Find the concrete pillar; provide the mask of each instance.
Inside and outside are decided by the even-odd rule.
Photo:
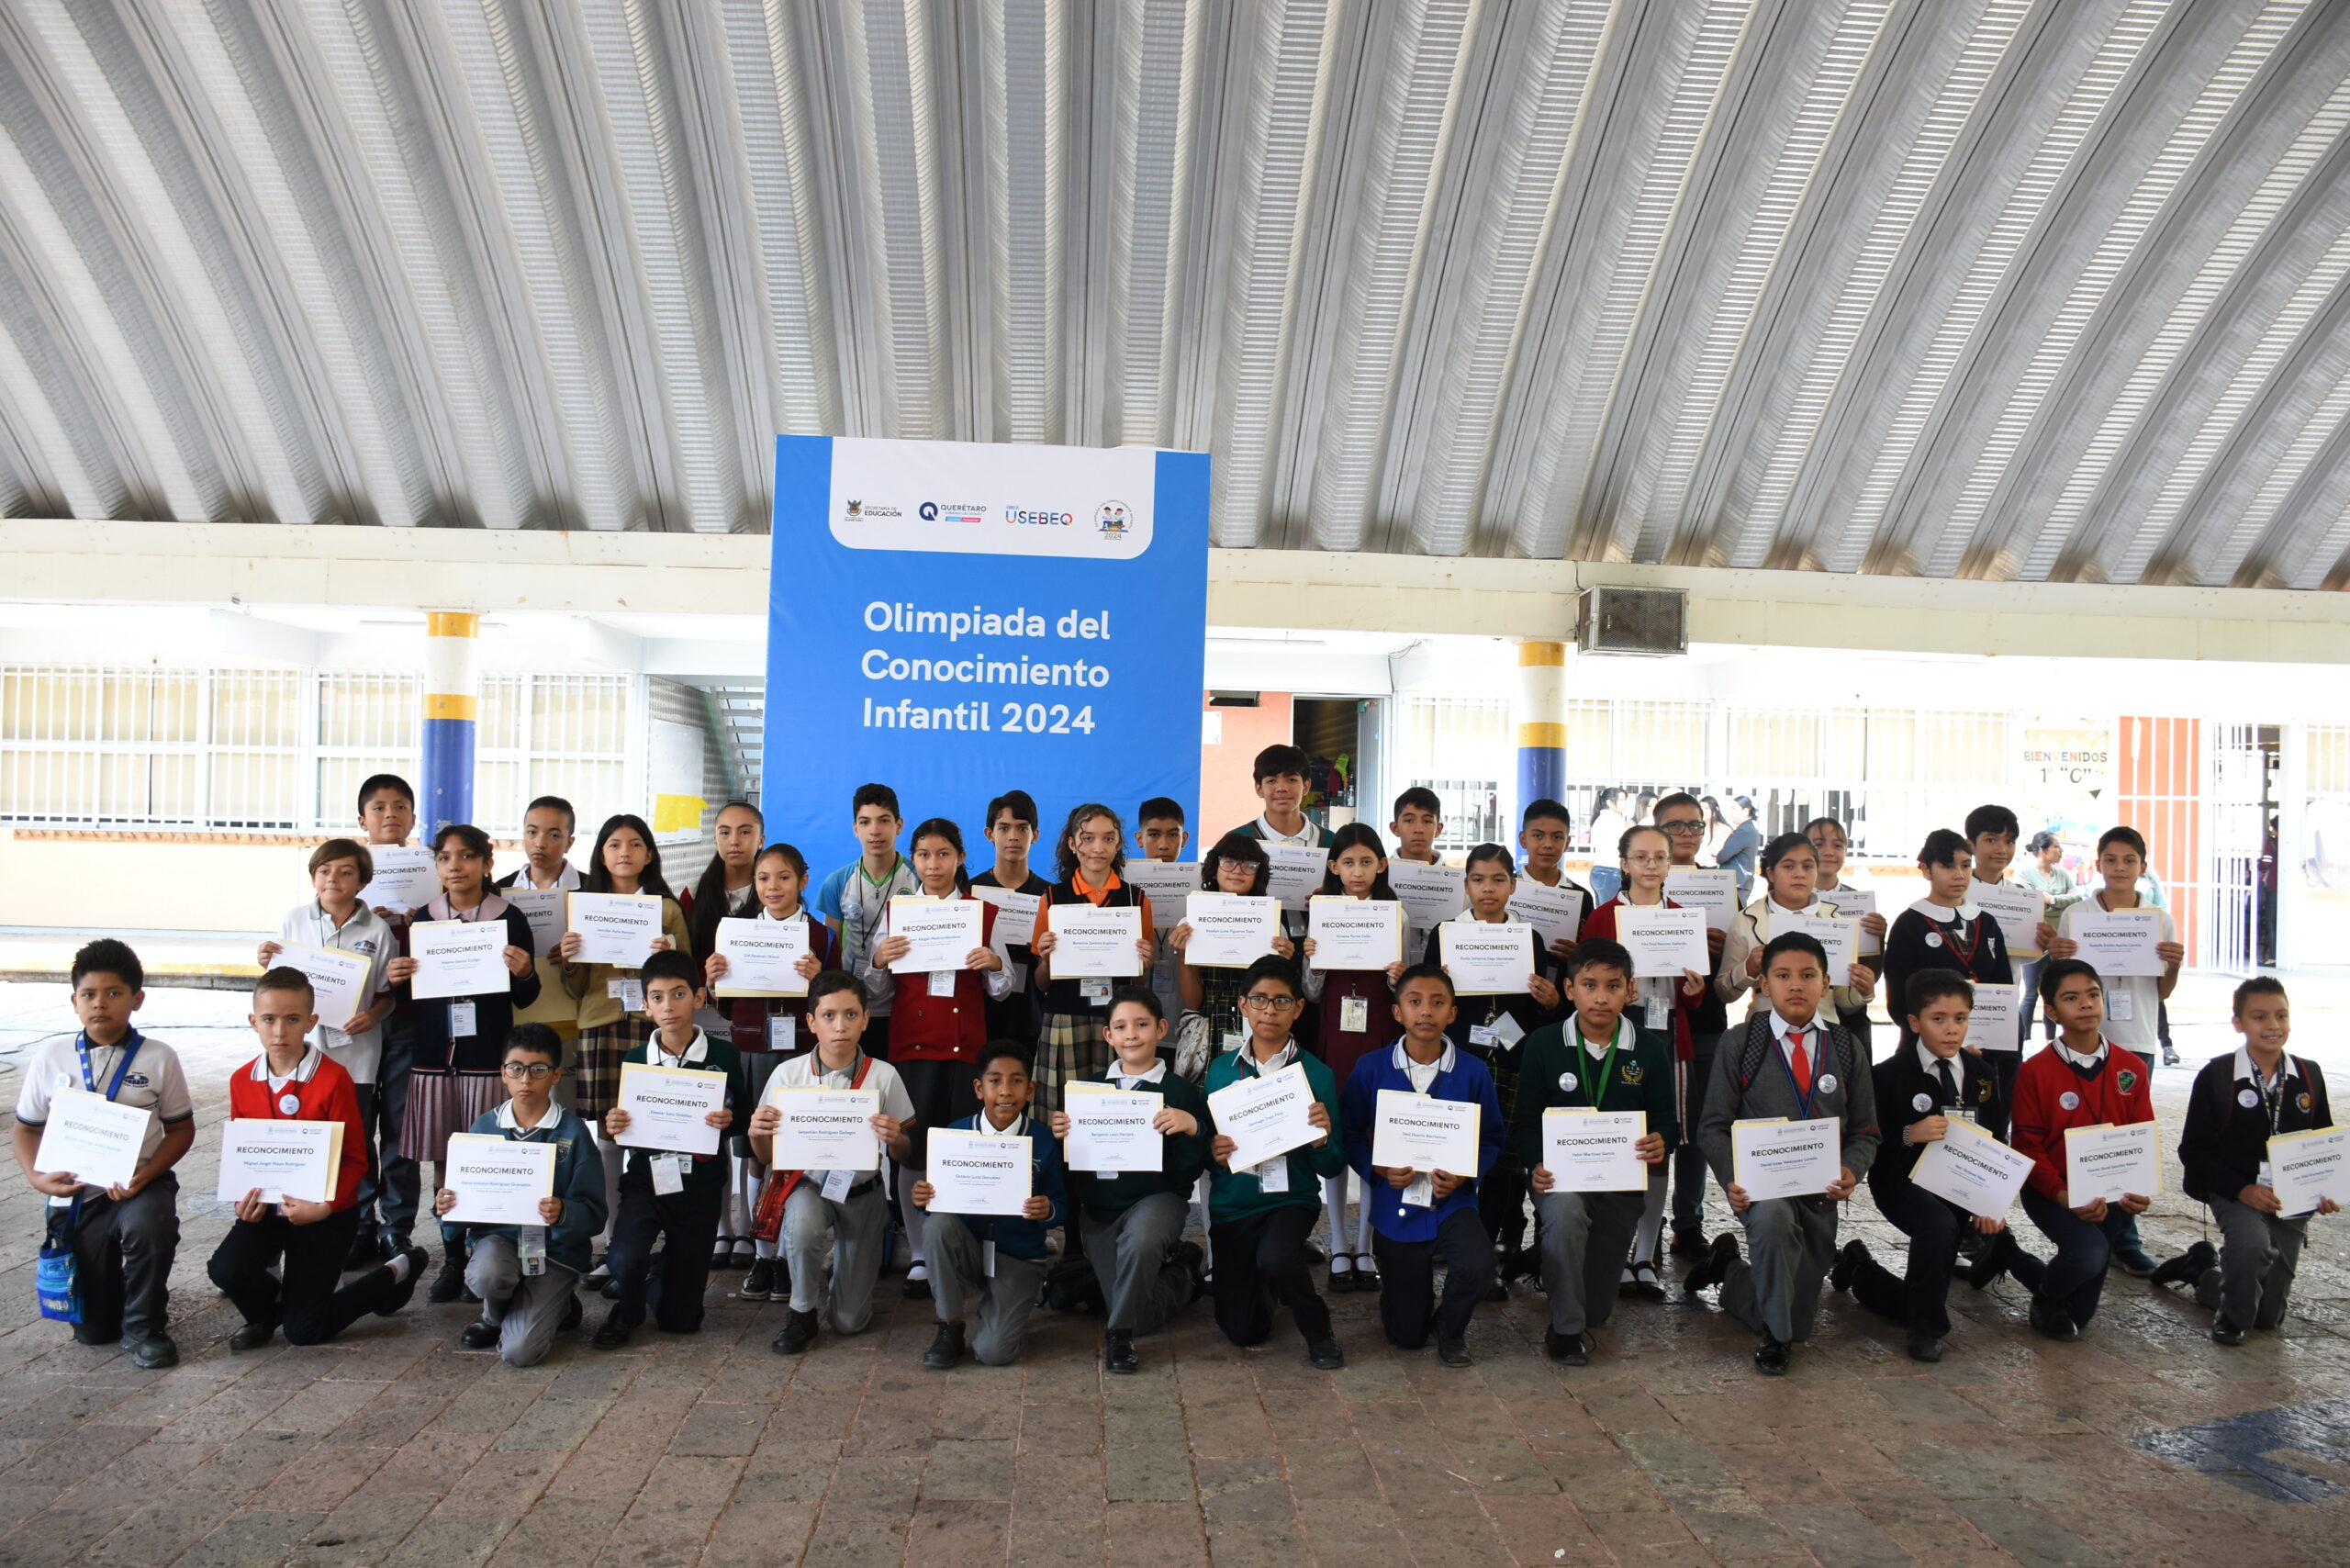
[[[1519,686],[1516,710],[1517,763],[1517,813],[1537,799],[1559,799],[1563,795],[1565,767],[1565,682],[1566,645],[1561,642],[1527,641],[1518,644]]]
[[[471,612],[428,611],[424,646],[420,827],[426,844],[448,823],[472,823],[480,687],[478,644],[479,616]]]

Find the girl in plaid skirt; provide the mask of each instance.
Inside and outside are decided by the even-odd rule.
[[[1102,1077],[1112,1057],[1104,1031],[1115,980],[1108,977],[1063,979],[1054,975],[1051,956],[1058,941],[1050,919],[1053,907],[1086,903],[1098,907],[1137,907],[1140,911],[1136,966],[1128,975],[1146,975],[1153,956],[1152,925],[1147,898],[1122,879],[1124,827],[1120,816],[1104,804],[1086,803],[1071,811],[1057,845],[1057,879],[1038,909],[1032,946],[1039,980],[1046,987],[1044,1016],[1036,1059],[1036,1113],[1048,1116],[1064,1109],[1064,1085],[1078,1076]]]

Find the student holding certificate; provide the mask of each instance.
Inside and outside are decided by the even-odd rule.
[[[1102,1284],[1105,1306],[1103,1365],[1111,1374],[1130,1374],[1140,1371],[1133,1338],[1161,1327],[1204,1292],[1204,1266],[1200,1246],[1182,1239],[1191,1192],[1207,1167],[1206,1105],[1197,1087],[1171,1070],[1158,1052],[1168,1026],[1155,991],[1132,983],[1114,993],[1106,1034],[1117,1057],[1102,1079],[1115,1095],[1158,1097],[1161,1106],[1150,1124],[1161,1141],[1156,1169],[1100,1172],[1072,1170],[1069,1174],[1084,1249]],[[1049,1118],[1053,1136],[1068,1144],[1072,1119],[1066,1110]],[[1107,1094],[1094,1092],[1068,1097],[1078,1105]]]
[[[1389,1342],[1402,1350],[1423,1350],[1434,1327],[1440,1363],[1450,1368],[1472,1364],[1464,1337],[1476,1306],[1494,1282],[1494,1262],[1490,1234],[1477,1208],[1477,1179],[1502,1157],[1505,1126],[1491,1074],[1478,1058],[1460,1050],[1444,1033],[1457,1006],[1450,980],[1439,965],[1420,965],[1402,973],[1391,1015],[1404,1033],[1389,1048],[1360,1058],[1348,1081],[1341,1104],[1347,1158],[1366,1186],[1380,1274],[1380,1316]],[[1425,1098],[1475,1108],[1475,1170],[1376,1164],[1382,1106],[1411,1105]],[[1448,1274],[1440,1304],[1436,1297],[1434,1271],[1440,1259]]]
[[[1290,1033],[1303,1002],[1300,983],[1288,961],[1269,956],[1248,968],[1240,1002],[1250,1031],[1246,1047],[1215,1058],[1208,1067],[1204,1090],[1209,1097],[1228,1084],[1271,1076],[1294,1064],[1304,1073],[1313,1096],[1306,1118],[1323,1135],[1317,1140],[1236,1171],[1228,1163],[1237,1145],[1215,1128],[1211,1100],[1204,1128],[1211,1139],[1211,1249],[1217,1324],[1231,1342],[1244,1347],[1263,1342],[1271,1333],[1270,1298],[1289,1305],[1313,1365],[1326,1372],[1345,1365],[1327,1305],[1315,1290],[1305,1260],[1305,1247],[1322,1208],[1318,1182],[1344,1168],[1335,1084],[1321,1060],[1301,1051]]]
[[[2239,984],[2233,995],[2232,1022],[2244,1043],[2237,1052],[2206,1062],[2194,1082],[2178,1150],[2188,1194],[2208,1204],[2221,1232],[2222,1247],[2216,1254],[2207,1240],[2156,1268],[2154,1283],[2188,1282],[2200,1305],[2212,1311],[2211,1338],[2221,1346],[2242,1346],[2250,1329],[2275,1330],[2285,1316],[2311,1214],[2336,1214],[2339,1204],[2321,1194],[2312,1208],[2288,1214],[2270,1165],[2270,1139],[2333,1126],[2327,1087],[2316,1064],[2286,1052],[2291,1024],[2285,988],[2276,978],[2261,975]]]
[[[1125,862],[1123,820],[1106,805],[1087,802],[1070,812],[1057,845],[1058,879],[1038,908],[1030,947],[1037,961],[1036,974],[1046,991],[1035,1063],[1038,1104],[1046,1114],[1061,1109],[1062,1085],[1074,1077],[1100,1077],[1111,1058],[1103,1028],[1116,980],[1106,976],[1060,978],[1055,974],[1051,957],[1059,941],[1051,925],[1051,910],[1057,906],[1132,907],[1139,910],[1136,975],[1147,976],[1153,954],[1153,930],[1147,896],[1127,884],[1118,874]]]
[[[1440,797],[1426,786],[1415,786],[1401,792],[1393,803],[1390,828],[1395,846],[1391,858],[1427,867],[1439,867],[1443,863],[1434,846],[1442,830],[1442,804]],[[1416,964],[1434,958],[1427,952],[1433,926],[1416,921],[1407,926],[1404,958],[1407,964]]]
[[[260,1349],[282,1327],[290,1344],[323,1343],[370,1312],[389,1316],[412,1297],[428,1255],[409,1248],[343,1286],[339,1281],[362,1220],[357,1195],[369,1162],[365,1123],[349,1073],[305,1037],[316,1025],[312,986],[300,970],[283,967],[268,969],[255,984],[250,1020],[263,1053],[231,1074],[229,1085],[229,1115],[239,1121],[341,1122],[343,1131],[326,1201],[309,1201],[290,1195],[267,1204],[259,1186],[247,1191],[235,1206],[236,1219],[209,1260],[207,1272],[245,1320],[228,1340],[232,1353]]]
[[[1839,915],[1838,906],[1817,894],[1818,856],[1809,837],[1792,832],[1773,837],[1761,852],[1760,868],[1767,891],[1734,917],[1726,935],[1720,973],[1713,984],[1725,1005],[1745,994],[1760,973],[1762,951],[1774,934],[1774,916],[1780,913],[1832,918]],[[1847,1013],[1865,1013],[1878,976],[1873,967],[1856,959],[1836,980],[1829,1000],[1840,1018]]]
[[[1661,1169],[1678,1131],[1672,1042],[1666,1034],[1639,1026],[1626,1013],[1636,998],[1631,955],[1612,939],[1584,935],[1565,968],[1571,1014],[1564,1022],[1539,1028],[1528,1040],[1511,1139],[1518,1161],[1530,1171],[1549,1307],[1545,1353],[1561,1365],[1587,1365],[1595,1330],[1612,1316],[1619,1276],[1645,1206],[1646,1182],[1633,1191],[1572,1191],[1548,1163],[1546,1114],[1555,1109],[1613,1114],[1637,1111],[1645,1117],[1646,1131],[1633,1146],[1639,1160],[1652,1170]]]
[[[1969,1229],[1991,1241],[1965,1270],[1969,1284],[1981,1290],[2001,1272],[2010,1271],[2030,1290],[2044,1273],[2042,1263],[2016,1245],[2004,1219],[1983,1218],[1912,1182],[1912,1171],[1930,1147],[1949,1137],[1950,1122],[1981,1113],[1996,1090],[1982,1058],[1963,1052],[1972,1002],[1972,982],[1954,969],[1923,969],[1911,976],[1901,1003],[1907,1035],[1913,1041],[1874,1068],[1874,1098],[1893,1147],[1880,1151],[1866,1177],[1879,1211],[1910,1239],[1904,1275],[1896,1275],[1873,1260],[1863,1240],[1847,1242],[1830,1277],[1833,1289],[1852,1291],[1864,1308],[1906,1328],[1908,1355],[1922,1363],[1942,1360],[1942,1341],[1951,1331],[1946,1302],[1961,1238]]]
[[[1041,991],[1035,982],[1034,956],[1027,946],[1027,935],[1033,928],[1032,901],[1041,902],[1052,885],[1030,868],[1030,854],[1041,835],[1036,804],[1028,791],[1013,789],[989,801],[985,835],[995,850],[990,867],[969,878],[974,890],[993,890],[1000,897],[979,894],[998,908],[1000,950],[1005,955],[1015,982],[1013,995],[989,1007],[989,1038],[1010,1038],[1033,1045],[1038,1032]]]
[[[667,950],[649,957],[642,971],[652,1032],[623,1059],[623,1081],[630,1065],[664,1071],[723,1075],[724,1103],[700,1118],[721,1137],[711,1154],[637,1146],[621,1147],[635,1127],[630,1110],[618,1104],[604,1114],[603,1139],[621,1149],[620,1207],[612,1221],[608,1268],[619,1289],[619,1298],[590,1340],[596,1350],[620,1350],[647,1314],[647,1287],[655,1241],[662,1242],[661,1292],[653,1315],[661,1332],[677,1334],[699,1332],[729,1174],[723,1135],[734,1125],[747,1092],[741,1058],[731,1043],[712,1039],[693,1021],[704,1000],[690,954]],[[717,1086],[707,1079],[673,1081]]]
[[[580,961],[585,939],[578,931],[566,931],[557,946],[565,990],[577,1002],[577,1038],[571,1081],[576,1109],[583,1119],[595,1126],[614,1103],[621,1058],[641,1038],[644,1024],[642,979],[635,966]],[[580,891],[587,894],[658,897],[660,935],[651,940],[651,950],[691,951],[691,937],[682,909],[666,881],[653,829],[640,817],[623,812],[607,819],[598,830]],[[608,1148],[605,1151],[617,1182],[618,1153]]]
[[[130,1020],[144,1002],[142,965],[128,944],[103,937],[77,950],[71,969],[72,1002],[81,1028],[73,1036],[57,1035],[31,1048],[25,1058],[15,1109],[14,1149],[29,1187],[48,1199],[48,1233],[75,1255],[81,1313],[73,1336],[83,1345],[119,1346],[140,1371],[177,1365],[178,1349],[165,1329],[169,1277],[179,1237],[174,1167],[194,1143],[194,1111],[179,1057],[167,1044],[140,1035]],[[147,1116],[127,1182],[85,1182],[52,1151],[50,1170],[39,1170],[44,1134],[62,1096],[77,1091]]]
[[[1928,834],[1918,855],[1918,868],[1928,885],[1928,895],[1899,913],[1888,933],[1884,965],[1890,997],[1898,1004],[1912,976],[1923,970],[1953,970],[1979,984],[2014,984],[2009,937],[1996,915],[1974,903],[1972,890],[1975,883],[1973,851],[1960,833],[1938,828]],[[1993,1053],[1989,1065],[1995,1090],[1983,1126],[1996,1137],[2006,1133],[2019,1053]],[[1905,1019],[1897,1019],[1902,1049],[1916,1045]]]
[[[2097,1312],[2107,1271],[2123,1236],[2134,1230],[2134,1217],[2150,1205],[2147,1195],[2127,1195],[2113,1204],[2096,1197],[2076,1205],[2071,1201],[2067,1175],[2066,1128],[2152,1122],[2151,1070],[2138,1055],[2116,1048],[2104,1033],[2105,991],[2096,969],[2077,958],[2054,958],[2042,972],[2042,1001],[2060,1029],[2053,1047],[2025,1060],[2017,1074],[2010,1144],[2036,1162],[2020,1196],[2027,1215],[2058,1249],[2031,1301],[2031,1322],[2047,1338],[2074,1342]]]
[[[1183,1008],[1204,1018],[1211,1056],[1241,1047],[1249,1032],[1241,1013],[1240,997],[1248,967],[1193,962],[1190,948],[1194,928],[1186,921],[1168,932],[1168,943],[1183,959],[1177,981]],[[1236,831],[1218,841],[1202,859],[1202,890],[1253,898],[1267,897],[1271,865],[1261,842]],[[1280,929],[1278,916],[1270,944],[1272,956],[1293,959],[1299,949],[1292,938]]]
[[[442,891],[416,913],[417,922],[502,923],[505,932],[504,963],[510,981],[506,991],[480,995],[416,999],[410,986],[420,962],[409,951],[413,925],[401,927],[401,952],[386,969],[396,998],[410,1009],[411,1070],[404,1107],[400,1150],[406,1159],[433,1166],[433,1187],[441,1188],[447,1139],[476,1126],[502,1101],[499,1070],[515,1011],[537,1000],[538,981],[527,918],[491,888],[492,846],[487,834],[471,824],[451,823],[436,833],[432,846]],[[455,1302],[463,1294],[466,1261],[460,1226],[442,1225],[442,1265],[426,1291],[430,1303]]]
[[[1399,945],[1392,961],[1375,969],[1315,969],[1318,944],[1311,935],[1303,943],[1306,1000],[1313,1004],[1317,1052],[1337,1083],[1348,1083],[1358,1062],[1385,1047],[1394,1034],[1394,981],[1403,971],[1400,935],[1404,926],[1402,905],[1387,881],[1384,846],[1375,829],[1362,822],[1341,826],[1333,836],[1321,896],[1389,906],[1394,920]],[[1324,1197],[1332,1231],[1328,1287],[1333,1294],[1357,1290],[1359,1278],[1370,1282],[1361,1288],[1377,1289],[1379,1277],[1371,1257],[1371,1214],[1366,1188],[1360,1186],[1354,1224],[1346,1223],[1347,1171],[1326,1180]]]
[[[1836,1254],[1837,1205],[1848,1199],[1875,1156],[1880,1136],[1868,1058],[1848,1034],[1821,1016],[1828,988],[1825,950],[1808,935],[1789,932],[1774,938],[1764,951],[1761,987],[1768,1005],[1749,1018],[1733,1059],[1718,1060],[1702,1117],[1699,1139],[1735,1213],[1746,1229],[1752,1260],[1741,1259],[1736,1238],[1725,1232],[1683,1282],[1691,1296],[1707,1285],[1721,1285],[1720,1306],[1760,1336],[1754,1363],[1764,1375],[1783,1375],[1790,1369],[1792,1343],[1807,1338],[1815,1323],[1821,1286]],[[1753,1200],[1739,1181],[1731,1128],[1743,1120],[1808,1122],[1832,1118],[1839,1128],[1838,1171],[1820,1194]]]
[[[1595,902],[1589,890],[1581,887],[1565,875],[1561,864],[1572,837],[1572,820],[1567,807],[1560,801],[1546,798],[1534,801],[1522,809],[1518,845],[1523,856],[1519,894],[1531,888],[1580,902],[1581,913],[1587,914]],[[1563,935],[1541,944],[1547,977],[1559,981],[1564,963],[1573,953],[1577,935]]]
[[[1819,816],[1806,823],[1803,831],[1813,845],[1817,859],[1817,896],[1838,908],[1843,914],[1858,914],[1861,924],[1860,953],[1879,959],[1873,967],[1882,975],[1884,944],[1889,928],[1884,916],[1876,911],[1874,891],[1848,885],[1841,878],[1851,842],[1842,823],[1833,817]],[[1837,1021],[1863,1046],[1870,1046],[1873,1027],[1866,1007],[1854,1011],[1839,1010]]]
[[[527,1367],[541,1361],[551,1348],[555,1334],[577,1327],[585,1312],[574,1288],[588,1268],[592,1239],[607,1225],[603,1154],[578,1116],[552,1097],[564,1071],[565,1043],[546,1025],[520,1025],[507,1036],[499,1075],[509,1097],[469,1128],[476,1137],[554,1147],[552,1193],[538,1202],[539,1226],[465,1224],[447,1226],[445,1217],[458,1203],[458,1193],[447,1187],[435,1192],[433,1213],[444,1218],[444,1228],[463,1232],[459,1246],[471,1244],[464,1285],[483,1304],[481,1316],[460,1332],[462,1349],[496,1351],[508,1366]]]

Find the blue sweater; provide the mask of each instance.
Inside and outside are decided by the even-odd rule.
[[[1067,1221],[1067,1202],[1061,1148],[1046,1120],[1031,1114],[1026,1134],[1032,1144],[1031,1194],[1050,1199],[1051,1212],[1046,1219],[1035,1222],[1018,1215],[957,1215],[978,1239],[994,1242],[1001,1254],[1041,1263],[1047,1259],[1046,1232]],[[984,1112],[950,1123],[950,1130],[969,1131],[993,1137],[1008,1136],[988,1124]]]
[[[562,1221],[547,1229],[546,1246],[549,1260],[585,1274],[589,1265],[592,1240],[603,1228],[607,1217],[604,1159],[586,1125],[574,1112],[556,1104],[553,1114],[527,1133],[500,1125],[502,1107],[482,1114],[469,1130],[476,1135],[507,1137],[509,1141],[554,1142],[558,1149],[554,1176],[554,1195],[563,1201]],[[470,1225],[464,1227],[471,1238],[502,1234],[519,1240],[519,1227]]]
[[[1433,1241],[1441,1224],[1455,1212],[1477,1208],[1477,1181],[1464,1181],[1432,1208],[1404,1207],[1400,1191],[1371,1170],[1379,1091],[1414,1092],[1410,1078],[1395,1062],[1393,1045],[1370,1053],[1359,1060],[1345,1089],[1341,1104],[1347,1160],[1361,1175],[1369,1194],[1372,1226],[1390,1240],[1410,1243]],[[1505,1129],[1497,1093],[1488,1069],[1475,1057],[1454,1047],[1452,1067],[1438,1071],[1427,1092],[1431,1098],[1482,1104],[1478,1148],[1478,1176],[1488,1174],[1504,1151]]]

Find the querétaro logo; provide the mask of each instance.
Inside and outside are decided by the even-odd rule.
[[[1024,509],[1007,504],[1003,511],[1003,521],[1012,524],[1054,527],[1069,527],[1074,525],[1075,520],[1073,513],[1058,510],[1035,510]]]
[[[1095,524],[1100,534],[1105,539],[1122,539],[1126,535],[1131,521],[1130,509],[1122,500],[1108,500],[1101,504],[1095,514]]]
[[[949,524],[979,524],[987,521],[987,508],[974,503],[941,503],[926,500],[918,508],[918,515],[924,521],[943,521]]]

